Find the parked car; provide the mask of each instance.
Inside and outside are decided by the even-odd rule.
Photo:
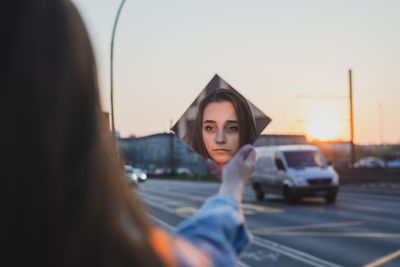
[[[380,169],[385,168],[385,162],[382,160],[376,157],[365,157],[367,158],[363,158],[354,163],[354,168],[371,168]]]
[[[145,171],[139,168],[133,168],[133,171],[137,178],[139,182],[142,182],[146,181],[147,177],[147,175]]]
[[[177,168],[176,173],[179,175],[191,175],[192,173],[193,172],[189,169],[184,167],[179,167],[181,168]]]
[[[388,161],[387,163],[387,167],[390,168],[400,168],[400,160],[391,160],[393,161]]]
[[[127,177],[127,178],[131,184],[133,186],[137,187],[138,183],[138,179],[137,175],[134,171],[133,167],[129,165],[125,165],[124,167],[125,169],[125,173]]]
[[[293,203],[303,197],[324,197],[327,203],[331,203],[335,202],[339,186],[339,177],[335,170],[327,164],[324,157],[317,147],[310,145],[291,145],[287,146],[272,146],[256,147],[258,157],[253,174],[252,186],[258,200],[263,200],[265,192],[282,194],[288,203]]]
[[[156,168],[153,173],[155,175],[162,175],[166,174],[166,170],[163,168]]]

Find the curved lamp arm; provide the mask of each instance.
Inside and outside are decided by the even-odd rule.
[[[114,23],[113,27],[111,43],[110,62],[110,88],[111,114],[112,134],[114,141],[116,137],[115,134],[115,127],[114,114],[114,110],[113,83],[113,58],[114,42],[115,34],[117,25],[120,15],[122,9],[126,1],[127,0],[122,0],[119,7]]]

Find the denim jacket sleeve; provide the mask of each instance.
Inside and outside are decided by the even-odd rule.
[[[250,242],[250,235],[245,223],[243,214],[236,199],[228,195],[217,195],[207,200],[195,215],[178,225],[174,232],[174,236],[182,236],[194,245],[208,254],[214,266],[237,266],[237,257]]]

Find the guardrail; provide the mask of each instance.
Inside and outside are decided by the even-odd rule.
[[[400,168],[386,169],[357,169],[339,168],[335,170],[339,173],[339,175],[341,184],[351,184],[372,183],[400,183]]]

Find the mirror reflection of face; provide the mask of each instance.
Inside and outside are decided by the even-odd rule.
[[[246,144],[253,144],[259,135],[269,123],[272,120],[225,81],[216,74],[212,79],[191,104],[171,129],[191,148],[190,151],[195,152],[202,158],[206,160],[209,158],[213,159],[222,169],[233,157],[240,147]],[[182,164],[187,164],[182,161]]]
[[[210,157],[222,168],[225,166],[238,150],[240,145],[239,124],[235,109],[232,103],[228,101],[222,101],[220,102],[212,102],[205,107],[202,118],[202,134],[205,147]]]

